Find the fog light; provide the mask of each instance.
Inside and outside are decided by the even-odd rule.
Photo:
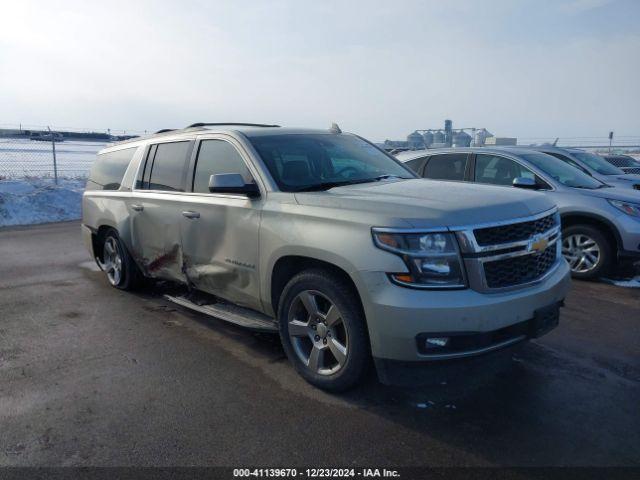
[[[447,337],[430,337],[425,340],[425,348],[427,349],[431,349],[442,348],[447,346],[449,342],[449,338]]]

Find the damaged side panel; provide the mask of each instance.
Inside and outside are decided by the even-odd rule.
[[[261,201],[229,196],[199,195],[192,195],[188,197],[189,209],[199,211],[200,217],[197,221],[182,217],[181,232],[183,251],[184,272],[190,284],[203,291],[245,307],[261,310],[258,271],[258,235]]]
[[[175,201],[177,195],[167,194],[138,194],[134,192],[131,199],[132,204],[143,208],[139,210],[131,209],[131,253],[145,275],[149,277],[166,279],[185,283],[185,277],[182,271],[183,258],[180,237],[180,222],[182,217],[179,202]]]
[[[83,224],[93,233],[97,232],[100,227],[110,227],[115,229],[125,244],[129,247],[131,240],[131,234],[128,209],[129,210],[130,193],[125,191],[86,191],[82,197]],[[93,250],[92,242],[87,241],[87,246],[91,251],[92,256],[96,254]]]

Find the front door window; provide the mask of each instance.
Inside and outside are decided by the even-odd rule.
[[[511,186],[515,178],[523,177],[535,180],[535,174],[531,171],[513,160],[496,155],[480,154],[476,156],[475,173],[475,181],[480,183]]]

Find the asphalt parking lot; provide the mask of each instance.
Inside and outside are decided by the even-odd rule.
[[[21,466],[119,465],[330,466],[527,466],[548,465],[579,466],[640,465],[640,290],[597,283],[575,282],[557,329],[511,356],[509,368],[493,375],[459,379],[428,388],[401,389],[379,385],[373,376],[362,387],[343,395],[328,395],[308,385],[290,368],[276,336],[254,333],[175,307],[150,291],[133,294],[111,289],[82,246],[78,222],[0,230],[0,465]]]

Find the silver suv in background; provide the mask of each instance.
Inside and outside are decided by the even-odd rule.
[[[521,148],[504,147],[500,148],[476,147],[417,151],[400,153],[397,157],[424,178],[453,182],[477,183],[534,189],[545,194],[559,207],[562,221],[563,253],[575,277],[587,279],[605,275],[618,260],[640,258],[640,193],[611,187],[556,158],[538,151]]]
[[[510,147],[513,148],[524,148],[530,150],[534,150],[551,155],[595,178],[609,185],[616,187],[637,190],[640,199],[640,175],[627,172],[613,165],[602,157],[593,153],[584,150],[572,148],[563,148],[550,145],[542,146],[520,147]]]
[[[373,357],[380,379],[391,384],[406,368],[483,355],[544,334],[558,324],[560,306],[570,285],[569,269],[560,252],[559,212],[550,199],[538,193],[482,185],[470,186],[420,180],[412,171],[368,141],[335,128],[329,131],[282,128],[273,125],[197,124],[188,128],[126,141],[99,152],[83,197],[82,229],[86,245],[114,288],[133,289],[144,277],[172,281],[184,286],[185,294],[169,297],[175,303],[252,329],[278,331],[288,358],[303,378],[322,388],[339,391],[359,382]]]

